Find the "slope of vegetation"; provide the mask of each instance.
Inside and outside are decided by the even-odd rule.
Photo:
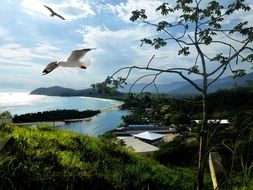
[[[33,128],[10,126],[2,124],[0,130],[0,142],[8,135],[14,136],[15,140],[14,149],[5,156],[0,162],[0,189],[149,189],[193,189],[194,179],[194,174],[191,169],[170,169],[158,164],[157,162],[149,158],[141,156],[129,151],[123,147],[119,145],[116,141],[80,135],[43,126],[37,128]]]

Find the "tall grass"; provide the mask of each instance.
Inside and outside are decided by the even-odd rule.
[[[183,169],[177,170],[168,168],[159,164],[155,161],[149,158],[134,153],[121,146],[115,141],[90,137],[69,132],[55,129],[45,126],[41,126],[37,128],[32,128],[12,126],[1,126],[0,131],[0,136],[11,135],[15,138],[15,146],[13,151],[6,155],[4,159],[0,161],[0,189],[149,189],[193,189],[194,175],[193,170],[187,169]]]

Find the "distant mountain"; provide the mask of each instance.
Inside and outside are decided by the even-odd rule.
[[[230,89],[236,86],[243,86],[247,85],[247,82],[253,80],[253,73],[252,73],[245,75],[245,76],[234,79],[233,78],[232,76],[221,78],[214,82],[208,89],[208,93],[211,93],[221,89]],[[179,88],[173,90],[168,93],[172,94],[199,94],[199,93],[194,87],[189,84],[185,82],[185,85]],[[201,80],[195,80],[196,83],[200,86],[201,86],[202,82]]]
[[[46,88],[40,88],[33,90],[30,94],[44,95],[51,96],[86,96],[97,97],[108,96],[113,97],[122,96],[122,92],[128,92],[131,87],[131,83],[127,85],[125,85],[123,89],[119,89],[120,92],[117,91],[112,94],[107,95],[99,93],[90,88],[82,90],[76,90],[69,88],[65,88],[57,86]],[[178,81],[168,84],[157,84],[158,92],[161,93],[166,93],[174,95],[195,95],[200,93],[186,81]],[[253,80],[253,72],[242,77],[235,79],[232,78],[232,76],[221,78],[214,82],[209,88],[209,93],[214,92],[220,89],[230,89],[235,86],[243,86],[247,84],[247,81]],[[135,84],[131,90],[132,93],[140,93],[142,89],[147,85],[145,84]],[[144,92],[156,93],[156,88],[152,85],[146,88]],[[198,79],[193,81],[200,86],[202,81]]]
[[[168,84],[157,84],[157,86],[159,93],[168,93],[172,91],[185,86],[186,85],[188,85],[183,81],[179,81]],[[139,93],[146,85],[147,84],[139,83],[141,84],[136,84],[132,87],[131,92],[135,93]],[[150,85],[149,87],[145,88],[144,92],[147,92],[156,93],[156,89],[155,89],[154,85]],[[124,88],[118,90],[121,92],[129,92],[130,87],[131,89],[132,84],[131,84],[124,85]]]
[[[29,94],[35,95],[39,95],[56,96],[87,96],[96,97],[107,96],[102,94],[101,94],[94,90],[90,88],[82,90],[75,90],[70,88],[66,88],[57,86],[52,86],[54,87],[43,88],[39,88],[34,90]],[[121,93],[116,91],[112,94],[109,95],[111,96],[120,96],[121,94]]]
[[[36,89],[29,93],[32,94],[42,95],[53,96],[77,96],[81,94],[85,94],[85,95],[89,94],[90,90],[89,89],[83,90],[76,90],[69,88],[65,88],[57,86],[52,86],[54,87],[44,88],[40,88]]]
[[[161,93],[167,93],[175,95],[185,95],[183,94],[194,95],[199,94],[199,92],[192,86],[187,82],[185,81],[179,81],[168,84],[157,84],[158,92]],[[214,92],[220,89],[230,89],[235,86],[243,86],[247,84],[247,81],[253,80],[253,73],[250,73],[242,77],[235,79],[234,80],[232,76],[221,78],[216,81],[210,86],[208,90],[209,93]],[[131,92],[136,93],[136,92],[140,92],[144,88],[146,84],[137,84],[132,87]],[[156,93],[156,89],[155,89],[154,85],[150,86],[143,91],[146,92]],[[128,84],[124,86],[124,89],[120,89],[121,92],[128,92],[132,84]],[[200,86],[201,86],[202,82],[202,80],[198,79],[193,81]]]
[[[40,88],[36,89],[29,93],[32,94],[40,95],[57,96],[68,96],[75,93],[73,89],[60,87],[58,86],[52,86],[54,87],[44,88]]]

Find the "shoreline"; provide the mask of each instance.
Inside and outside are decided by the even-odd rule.
[[[125,103],[123,101],[110,99],[110,100],[115,101],[119,104],[112,107],[106,108],[99,110],[101,112],[91,117],[82,118],[72,119],[65,119],[54,121],[43,121],[33,122],[15,123],[11,122],[12,124],[19,125],[25,125],[29,126],[38,125],[48,125],[52,127],[59,127],[64,125],[68,123],[77,122],[90,121],[96,117],[100,117],[98,116],[104,113],[115,111],[121,110],[121,106]],[[96,98],[99,99],[104,99],[102,98]],[[108,100],[107,98],[106,100]]]
[[[121,102],[121,104],[108,108],[101,109],[100,112],[99,114],[98,112],[98,114],[91,117],[84,118],[74,119],[65,120],[63,121],[66,125],[66,123],[77,122],[89,121],[96,117],[97,117],[102,114],[108,112],[116,111],[121,110],[121,106],[125,103],[123,101],[119,101],[117,102]]]

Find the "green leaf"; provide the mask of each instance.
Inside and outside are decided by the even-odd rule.
[[[155,49],[160,49],[158,48],[163,47],[167,45],[167,43],[164,39],[160,38],[157,38],[153,40],[153,44],[151,44],[155,46]]]
[[[188,73],[188,74],[195,73],[199,73],[199,71],[198,66],[194,66],[189,69],[190,71]]]
[[[241,77],[245,75],[246,75],[246,73],[244,69],[240,69],[232,71],[233,75],[233,78],[236,79],[236,78]]]
[[[141,40],[141,45],[139,46],[143,46],[144,43],[147,44],[153,45],[151,44],[153,43],[152,40],[145,38]]]
[[[249,54],[247,57],[242,60],[242,61],[246,61],[251,62],[253,61],[253,54]]]
[[[163,3],[163,4],[159,6],[156,10],[157,11],[161,11],[162,16],[163,15],[166,15],[170,13],[170,12],[174,12],[174,9],[170,8],[168,3]]]
[[[251,8],[243,3],[244,0],[236,0],[236,1],[229,5],[228,4],[228,8],[226,12],[224,13],[228,15],[229,15],[233,13],[234,11],[239,10],[247,11],[251,10]]]
[[[134,22],[135,21],[139,19],[143,19],[143,20],[147,19],[147,17],[145,13],[145,10],[143,9],[142,8],[139,12],[139,10],[132,11],[132,17],[131,15],[130,20]]]
[[[169,27],[172,26],[172,25],[165,21],[162,21],[158,23],[157,31],[161,31],[162,30],[166,27],[169,26]]]
[[[178,55],[183,55],[188,56],[190,54],[189,47],[183,47],[182,49],[178,51]]]

